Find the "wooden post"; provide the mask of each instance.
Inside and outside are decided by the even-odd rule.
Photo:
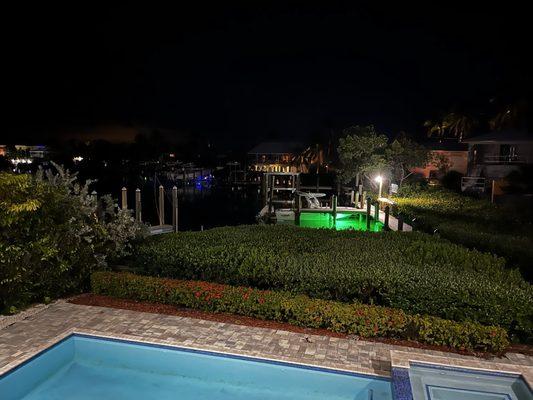
[[[123,187],[121,191],[121,207],[124,211],[125,210],[128,208],[127,205],[127,188],[125,187]]]
[[[374,205],[374,216],[375,222],[379,222],[379,203],[377,200]]]
[[[173,230],[174,232],[178,232],[178,203],[177,188],[175,185],[172,189],[172,216]]]
[[[141,222],[142,220],[141,201],[141,191],[138,187],[135,192],[135,215],[136,221]]]
[[[267,198],[268,194],[267,187],[267,178],[266,174],[262,173],[260,178],[261,180],[261,196],[262,208],[267,205]]]
[[[268,211],[270,215],[273,211],[273,197],[274,191],[275,179],[274,175],[271,175],[271,179],[269,191],[269,197],[268,202],[269,200],[268,207]]]
[[[371,199],[372,198],[368,197],[366,199],[366,208],[367,206],[366,213],[366,224],[367,230],[370,230],[370,226],[371,208]]]
[[[354,203],[356,208],[359,208],[360,197],[359,192],[356,192],[355,195],[355,199]]]
[[[366,191],[363,191],[361,199],[361,208],[365,209],[365,198],[368,203],[369,196],[368,198],[366,195]]]
[[[388,231],[389,229],[389,218],[390,208],[387,204],[387,206],[385,206],[385,211],[384,209],[385,214],[384,221],[384,229]]]
[[[334,195],[332,197],[332,210],[333,218],[336,219],[337,215],[337,197],[338,196]]]
[[[164,199],[164,189],[163,185],[160,185],[159,188],[159,222],[160,226],[163,226],[165,221]]]
[[[350,192],[350,205],[353,205],[355,201],[355,192],[356,191],[352,190]]]
[[[397,230],[399,231],[403,231],[403,226],[404,222],[403,219],[403,215],[401,214],[399,214],[397,218],[397,223],[398,225]]]
[[[296,204],[295,219],[295,223],[298,227],[300,224],[301,206],[301,196],[298,194],[296,194]]]

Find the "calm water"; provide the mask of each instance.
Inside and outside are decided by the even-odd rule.
[[[138,400],[154,399],[163,400],[177,399],[186,400],[198,399],[221,400],[285,399],[298,400],[310,399],[351,400],[368,400],[370,390],[374,400],[392,400],[390,381],[384,379],[329,372],[322,370],[300,368],[286,364],[271,363],[247,359],[226,357],[209,353],[192,352],[154,346],[80,336],[73,336],[0,380],[0,392],[2,400],[50,400],[54,399],[93,400],[121,399]]]
[[[250,224],[256,223],[256,216],[261,208],[258,187],[242,187],[198,185],[178,188],[178,196],[179,230],[200,230],[202,226],[206,229],[219,226]],[[143,220],[154,225],[158,225],[158,218],[156,210],[156,196],[153,186],[147,185],[143,191]],[[165,222],[170,225],[172,220],[171,199],[171,186],[167,186],[165,193]],[[128,203],[134,205],[133,194],[131,194],[131,201],[129,196]]]

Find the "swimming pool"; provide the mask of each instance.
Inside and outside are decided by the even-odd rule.
[[[390,380],[385,378],[266,360],[115,339],[110,339],[78,334],[73,334],[0,377],[0,399],[8,400],[96,399],[100,400],[113,399],[178,399],[182,400],[197,399],[224,400],[284,399],[299,400],[307,399],[392,400]]]

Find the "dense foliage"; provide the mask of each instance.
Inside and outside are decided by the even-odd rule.
[[[382,305],[400,309],[413,314],[426,314],[459,321],[470,321],[505,327],[525,340],[533,331],[533,288],[523,280],[518,272],[504,269],[504,259],[477,252],[419,232],[406,233],[394,232],[376,233],[303,229],[282,225],[276,226],[246,226],[218,228],[202,232],[187,232],[151,238],[137,249],[134,265],[144,274],[173,278],[205,280],[268,289],[280,289],[324,299]]]
[[[422,146],[411,140],[404,134],[399,135],[389,143],[387,136],[377,133],[371,124],[370,126],[353,126],[343,130],[344,137],[339,139],[339,145],[337,149],[341,166],[341,175],[344,181],[348,182],[355,180],[357,184],[367,182],[371,183],[374,176],[383,175],[401,184],[407,176],[412,175],[409,171],[413,168],[425,165],[428,160],[428,151]]]
[[[90,273],[97,268],[105,266],[107,260],[129,254],[132,239],[143,235],[143,227],[135,223],[129,212],[117,209],[110,198],[104,197],[99,200],[88,194],[87,186],[76,184],[76,176],[58,168],[58,173],[39,171],[35,176],[0,173],[0,312],[15,312],[17,308],[32,302],[54,298],[75,291],[88,284]]]
[[[432,187],[411,186],[402,188],[400,195],[393,198],[397,203],[397,210],[410,218],[415,218],[414,224],[417,228],[432,232],[436,230],[439,235],[453,242],[483,251],[487,251],[505,258],[509,267],[519,267],[524,277],[530,281],[533,279],[533,227],[522,210],[504,209],[486,201],[467,197],[445,189]]]
[[[434,317],[407,314],[401,310],[353,303],[349,304],[339,302],[315,299],[302,295],[210,283],[199,281],[182,281],[140,276],[132,274],[104,272],[99,272],[92,275],[91,287],[94,293],[139,301],[147,301],[182,306],[214,312],[226,312],[314,328],[324,328],[341,333],[353,334],[363,337],[386,337],[415,340],[434,345],[445,345],[460,349],[502,352],[508,344],[507,335],[504,329],[496,327],[488,327],[472,323],[459,323]]]

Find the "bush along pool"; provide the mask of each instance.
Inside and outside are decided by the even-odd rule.
[[[97,294],[139,301],[146,301],[185,307],[212,312],[223,312],[288,323],[303,327],[328,329],[334,332],[358,335],[363,338],[380,337],[414,340],[427,344],[448,346],[461,350],[496,352],[502,352],[509,344],[506,331],[500,327],[486,326],[470,322],[460,323],[430,316],[412,315],[396,309],[354,303],[350,304],[333,301],[310,298],[304,295],[294,295],[288,292],[263,290],[198,281],[185,281],[142,276],[129,273],[97,272],[92,274],[91,283],[92,291]]]

